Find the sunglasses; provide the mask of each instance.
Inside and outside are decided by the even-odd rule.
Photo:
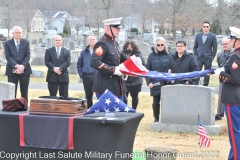
[[[158,48],[160,46],[164,46],[164,44],[157,44]]]
[[[209,26],[202,26],[205,28],[209,28]]]
[[[228,38],[229,39],[235,39],[237,37],[235,36],[230,35]]]

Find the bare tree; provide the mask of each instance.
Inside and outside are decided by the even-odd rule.
[[[170,23],[173,35],[173,40],[177,39],[176,38],[176,30],[181,30],[182,32],[182,37],[184,37],[186,32],[188,28],[194,28],[198,26],[202,26],[199,24],[206,20],[211,20],[211,16],[209,15],[213,15],[209,12],[211,11],[211,6],[204,0],[162,0],[153,3],[148,6],[152,9],[149,10],[152,11],[152,17],[162,20],[163,23]]]
[[[32,27],[32,25],[31,21],[33,17],[37,10],[37,8],[36,1],[31,1],[31,3],[29,3],[29,0],[22,0],[18,2],[18,10],[19,10],[21,14],[18,16],[22,19],[21,20],[25,25],[27,32],[28,33],[29,33]]]
[[[240,21],[239,23],[240,13],[240,8],[239,10],[240,4],[240,0],[232,0],[230,1],[231,17],[231,21],[229,26],[231,26],[240,27]]]
[[[6,28],[7,28],[8,32],[8,40],[10,37],[9,32],[13,25],[14,19],[15,18],[14,15],[15,11],[14,13],[14,0],[1,0],[1,2],[0,0],[1,4],[3,7],[4,13],[3,11],[4,22],[3,27]]]

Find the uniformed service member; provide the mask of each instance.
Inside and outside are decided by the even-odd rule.
[[[240,158],[240,126],[239,128],[240,120],[240,29],[235,27],[230,27],[231,34],[230,37],[231,41],[230,41],[232,46],[234,49],[234,53],[226,63],[224,66],[224,71],[220,72],[219,78],[224,81],[222,91],[221,102],[225,104],[224,110],[227,118],[230,146],[231,146],[228,159],[231,160],[239,160]]]
[[[120,51],[119,45],[115,40],[118,36],[120,31],[122,16],[121,18],[117,18],[109,19],[102,21],[104,25],[105,33],[98,41],[95,45],[91,59],[90,65],[94,68],[98,70],[97,71],[94,78],[92,89],[96,94],[97,98],[99,98],[105,91],[107,89],[122,100],[123,100],[122,79],[121,80],[122,73],[119,71],[120,65],[123,62],[127,59],[127,56]]]

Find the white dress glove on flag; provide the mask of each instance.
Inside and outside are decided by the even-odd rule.
[[[120,65],[115,67],[114,75],[122,76],[123,75],[120,71],[120,68],[124,65],[121,63]]]
[[[221,72],[221,71],[225,71],[224,67],[220,67],[222,68],[217,68],[214,72],[216,76],[219,76]]]

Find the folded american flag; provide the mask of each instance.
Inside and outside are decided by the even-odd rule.
[[[111,92],[108,90],[106,90],[101,96],[96,103],[87,110],[84,114],[84,115],[89,114],[103,112],[132,112],[132,113],[136,112],[135,110],[128,106],[116,96]]]
[[[189,72],[183,73],[167,73],[154,71],[150,71],[146,69],[143,65],[138,63],[137,58],[136,56],[132,56],[127,60],[125,61],[120,69],[121,72],[126,75],[142,77],[151,79],[162,80],[178,80],[189,79],[198,78],[204,76],[208,74],[213,74],[215,69],[211,69],[200,71]]]

